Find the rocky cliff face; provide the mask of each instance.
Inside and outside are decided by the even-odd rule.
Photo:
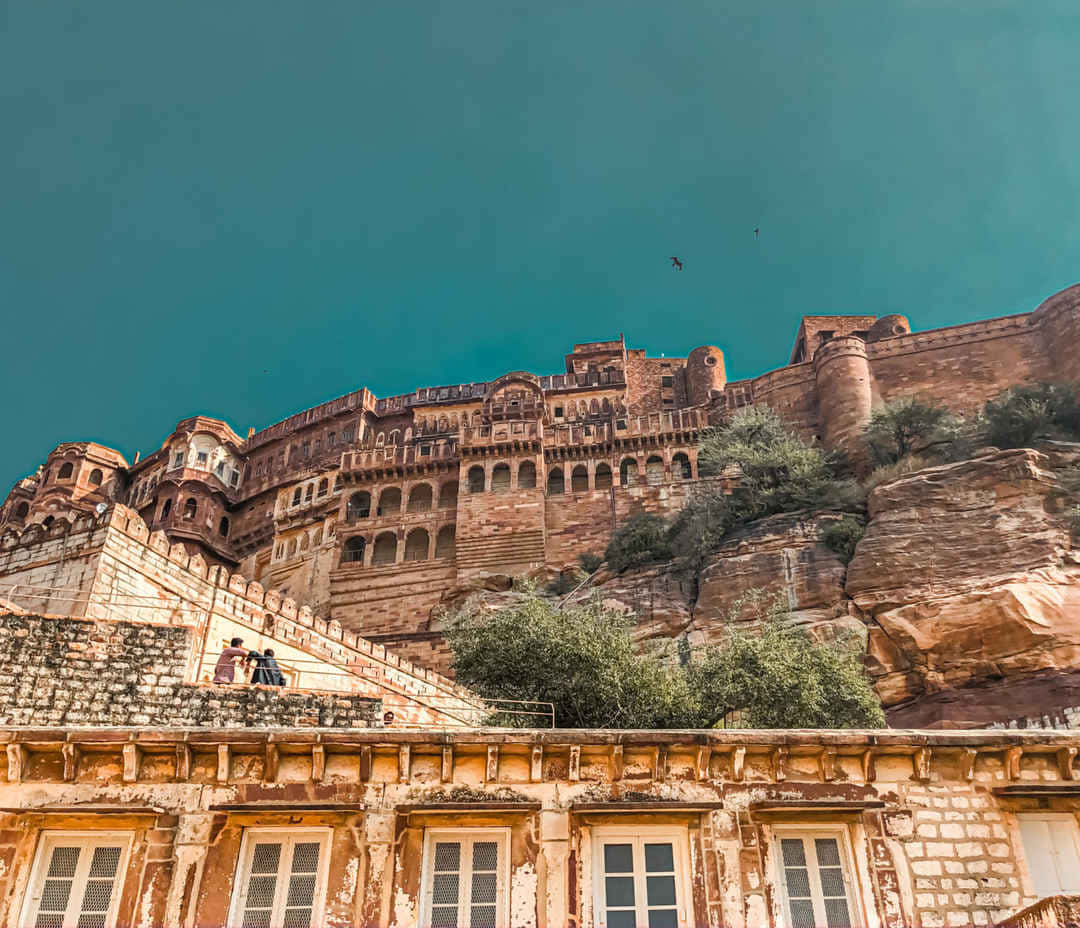
[[[1050,444],[1038,450],[990,451],[969,461],[921,470],[878,486],[869,497],[867,530],[847,567],[820,541],[822,530],[837,513],[786,514],[759,521],[736,536],[711,558],[694,585],[667,566],[596,577],[593,586],[607,602],[635,613],[639,639],[668,639],[686,635],[693,645],[719,640],[728,621],[749,617],[736,609],[742,596],[754,588],[782,596],[796,621],[818,638],[855,633],[865,640],[868,666],[892,725],[908,727],[972,727],[1026,720],[1033,724],[1080,724],[1080,549],[1072,543],[1059,489],[1062,472],[1080,464],[1080,445]],[[491,590],[485,594],[495,609],[515,594]]]

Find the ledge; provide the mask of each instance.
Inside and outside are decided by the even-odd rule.
[[[494,812],[524,814],[538,811],[542,808],[540,801],[515,801],[501,802],[495,801],[461,802],[439,802],[403,804],[396,806],[395,811],[405,814],[418,813],[434,813],[465,812],[490,813]]]
[[[1080,797],[1080,781],[1074,782],[1015,784],[1007,786],[997,787],[991,789],[992,794],[1001,798],[1020,797],[1046,797],[1055,796]]]
[[[758,813],[808,812],[825,813],[855,813],[870,810],[884,809],[886,803],[882,800],[781,800],[752,801],[749,805],[750,811]]]
[[[641,801],[577,802],[570,804],[570,812],[574,814],[597,813],[624,813],[631,814],[654,813],[702,813],[724,808],[723,801],[686,801],[657,799]]]
[[[334,802],[330,801],[314,802],[271,800],[260,802],[246,802],[211,804],[208,811],[243,812],[307,812],[322,811],[345,812],[363,812],[366,808],[363,803],[351,802]]]
[[[59,814],[130,815],[152,815],[164,814],[165,810],[161,807],[151,806],[116,805],[91,805],[61,805],[37,807],[0,807],[0,813],[23,815],[24,814]]]

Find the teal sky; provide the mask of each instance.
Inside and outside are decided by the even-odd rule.
[[[1080,8],[1076,0],[780,0],[529,2],[152,2],[0,0],[0,301],[4,315],[0,374],[7,437],[0,445],[0,494],[62,440],[95,439],[131,454],[156,449],[178,419],[201,412],[227,419],[240,434],[365,384],[379,395],[495,376],[512,368],[554,373],[572,342],[625,335],[632,346],[678,356],[705,342],[723,347],[731,380],[783,364],[801,314],[905,312],[917,330],[1026,310],[1080,278]],[[681,256],[686,271],[673,272],[667,256]]]

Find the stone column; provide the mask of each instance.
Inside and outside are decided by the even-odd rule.
[[[560,928],[567,923],[570,901],[568,897],[569,877],[569,812],[557,810],[545,810],[540,813],[541,817],[540,837],[541,841],[540,870],[543,876],[540,883],[545,889],[544,898],[538,901],[537,909],[539,920],[539,928]]]

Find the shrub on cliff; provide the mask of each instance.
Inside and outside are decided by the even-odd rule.
[[[1080,441],[1080,409],[1075,386],[1043,383],[1035,385],[1015,387],[1003,392],[997,398],[986,403],[984,414],[986,422],[986,438],[989,443],[1001,448],[1027,447],[1041,439],[1062,439],[1072,441]]]
[[[693,723],[693,701],[686,677],[675,660],[658,651],[639,653],[632,638],[632,617],[603,606],[598,598],[562,610],[534,595],[526,595],[520,601],[489,615],[462,612],[450,618],[445,634],[454,652],[453,666],[457,680],[488,699],[534,700],[553,703],[558,727],[643,728],[681,727]],[[498,724],[525,727],[543,727],[541,717],[498,713]]]
[[[604,557],[610,569],[617,573],[632,568],[670,559],[672,554],[667,525],[663,519],[653,514],[640,513],[632,516],[614,532]]]
[[[938,460],[954,460],[965,455],[966,447],[964,426],[946,408],[922,401],[914,397],[905,397],[875,408],[862,437],[876,466],[890,466],[912,456]]]
[[[857,640],[815,642],[791,623],[781,596],[767,603],[758,595],[751,594],[761,605],[755,630],[736,630],[733,619],[742,610],[745,599],[732,607],[725,640],[702,650],[688,668],[689,685],[698,698],[704,722],[714,719],[714,726],[733,716],[743,728],[876,728],[885,726],[884,712],[872,688],[863,663],[863,648]]]
[[[831,550],[846,564],[850,563],[858,543],[865,533],[865,526],[859,520],[849,517],[845,517],[837,521],[829,524],[823,531],[821,537],[824,544]]]
[[[708,485],[697,490],[673,522],[669,534],[671,548],[688,575],[694,576],[707,558],[733,532],[754,521],[773,514],[811,509],[835,509],[860,512],[865,500],[857,483],[843,475],[841,461],[826,454],[819,446],[808,443],[787,427],[769,407],[751,407],[738,412],[729,422],[706,433],[699,448],[699,470],[704,475],[730,474],[737,482],[730,493]]]
[[[598,595],[586,603],[562,610],[532,593],[492,614],[458,613],[449,620],[445,634],[454,652],[453,665],[457,680],[489,699],[533,700],[553,703],[558,727],[645,728],[712,728],[736,716],[742,724],[755,727],[879,727],[884,718],[861,664],[861,650],[847,642],[814,643],[789,623],[778,601],[763,610],[758,633],[730,630],[721,644],[677,655],[672,647],[651,647],[640,652],[633,641],[633,617],[604,606]],[[544,718],[497,710],[492,721],[506,726],[541,727]]]

